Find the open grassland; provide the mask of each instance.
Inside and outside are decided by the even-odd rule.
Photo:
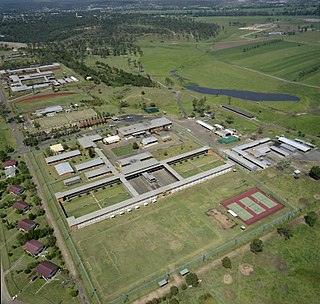
[[[270,240],[266,241],[264,247],[263,252],[256,255],[250,252],[244,252],[235,257],[231,258],[232,269],[224,269],[221,264],[213,269],[199,275],[202,281],[199,287],[195,288],[190,288],[185,291],[181,291],[177,297],[180,303],[186,303],[195,304],[199,303],[199,297],[206,293],[210,293],[216,301],[216,303],[223,303],[228,304],[235,303],[244,304],[251,303],[253,298],[255,303],[260,304],[279,303],[283,304],[300,303],[316,303],[319,297],[318,288],[318,282],[319,274],[317,270],[318,264],[320,257],[319,251],[314,244],[320,240],[320,225],[319,220],[315,227],[311,228],[303,223],[291,225],[293,236],[291,239],[286,241],[275,233]],[[247,276],[242,274],[238,267],[246,263],[253,266],[253,273]]]
[[[4,150],[6,146],[10,146],[14,148],[16,148],[16,142],[15,137],[14,137],[12,132],[11,125],[5,122],[3,118],[1,116],[0,119],[0,150]]]
[[[160,276],[191,259],[204,253],[211,248],[219,245],[241,233],[239,229],[223,230],[204,213],[209,209],[216,207],[226,199],[243,192],[254,186],[254,182],[248,180],[244,174],[238,171],[229,173],[160,200],[157,204],[142,208],[138,211],[134,211],[130,214],[119,216],[112,220],[106,220],[73,232],[72,237],[78,245],[83,259],[101,298],[105,302],[127,292],[149,280]],[[268,217],[259,223],[264,223],[290,209],[284,208],[280,213]]]

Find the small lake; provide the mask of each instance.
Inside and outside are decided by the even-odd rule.
[[[247,100],[256,101],[276,101],[280,102],[287,101],[292,101],[296,102],[300,101],[300,98],[292,95],[273,93],[264,93],[249,91],[238,90],[218,89],[207,88],[198,86],[185,86],[187,89],[204,94],[217,95],[223,95]]]

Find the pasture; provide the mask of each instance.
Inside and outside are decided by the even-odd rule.
[[[245,173],[239,172],[231,172],[180,192],[171,195],[160,200],[156,203],[111,220],[106,220],[86,227],[72,233],[72,237],[78,246],[82,258],[86,263],[86,267],[103,302],[116,298],[152,279],[156,278],[196,257],[236,236],[240,233],[240,229],[224,230],[204,213],[211,208],[219,208],[219,204],[229,197],[243,192],[253,187],[254,183],[246,177]]]

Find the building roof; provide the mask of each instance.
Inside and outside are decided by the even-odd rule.
[[[283,143],[281,143],[280,146],[281,149],[294,153],[292,152],[296,152],[297,149],[294,147],[290,145]]]
[[[156,137],[152,136],[145,138],[143,138],[141,142],[143,146],[144,145],[145,146],[151,144],[158,143],[158,139]]]
[[[60,106],[51,106],[49,107],[45,107],[47,108],[37,110],[35,113],[38,115],[43,115],[54,112],[58,112],[63,111],[63,108]]]
[[[54,166],[57,172],[60,176],[65,174],[72,173],[74,172],[73,168],[71,166],[68,162],[62,162],[64,163],[60,163]]]
[[[77,139],[78,142],[84,149],[92,147],[97,147],[97,145],[93,142],[97,141],[102,140],[102,138],[99,134],[95,134],[95,135],[81,137]]]
[[[23,249],[33,255],[40,249],[44,247],[44,245],[40,242],[36,240],[32,239],[34,240],[27,241],[23,247]]]
[[[74,150],[72,151],[71,151],[63,153],[53,156],[52,156],[45,158],[46,163],[49,164],[64,160],[69,158],[81,155],[81,152],[78,150]]]
[[[25,210],[23,209],[28,208],[31,206],[25,202],[20,200],[21,201],[17,201],[11,206],[14,208],[20,210]]]
[[[90,160],[86,162],[85,162],[75,165],[75,169],[78,171],[84,170],[92,167],[98,166],[104,163],[102,159],[100,158],[96,158],[91,160]]]
[[[196,123],[211,131],[215,130],[215,128],[211,125],[201,120],[197,120]]]
[[[244,152],[244,150],[255,147],[256,146],[270,142],[271,139],[267,137],[265,138],[260,139],[241,145],[237,146],[231,149],[235,152],[239,154],[243,154]]]
[[[74,177],[67,179],[66,179],[63,181],[64,185],[68,185],[69,183],[73,184],[71,183],[76,183],[81,181],[81,177],[79,176],[74,176]]]
[[[132,125],[125,127],[118,128],[118,132],[124,136],[126,136],[131,135],[136,133],[145,132],[149,130],[161,127],[172,124],[172,122],[168,119],[164,117],[160,118],[159,118],[148,121],[144,121],[143,123],[140,123]]]
[[[110,168],[108,166],[104,165],[97,169],[86,172],[85,173],[86,178],[88,179],[96,177],[107,173],[111,172]]]
[[[249,113],[235,108],[229,105],[224,104],[224,105],[221,106],[226,109],[227,109],[243,116],[251,119],[255,117],[255,116]]]
[[[11,185],[9,188],[9,192],[16,194],[19,194],[25,190],[22,186],[18,185]]]
[[[228,150],[229,151],[225,151],[225,153],[229,159],[230,159],[236,163],[251,171],[257,170],[258,169],[257,165],[246,159],[245,159],[241,156],[240,156],[236,153],[232,151]]]
[[[184,268],[184,269],[180,271],[180,275],[183,276],[189,273],[189,272],[188,268]]]
[[[223,130],[219,130],[215,132],[215,134],[221,136],[221,137],[225,137],[233,134],[233,132],[227,129]]]
[[[180,160],[183,159],[191,157],[195,155],[198,155],[206,152],[211,148],[208,146],[204,146],[198,149],[187,152],[186,152],[182,154],[177,155],[165,160],[166,163],[170,165],[171,164]]]
[[[64,149],[62,145],[63,144],[58,143],[60,144],[51,145],[50,148],[50,150],[55,153],[61,152],[65,150]]]
[[[31,220],[27,219],[22,219],[24,220],[19,221],[17,225],[18,228],[23,230],[25,231],[29,231],[33,229],[37,226],[37,223]]]
[[[117,135],[113,135],[115,136],[109,136],[103,139],[104,142],[108,143],[112,143],[120,141],[120,137]]]
[[[14,177],[16,174],[16,168],[12,166],[13,167],[9,167],[5,169],[5,175],[7,178]]]
[[[16,160],[12,159],[13,160],[9,160],[2,163],[2,167],[5,168],[9,167],[16,166],[17,162]]]
[[[118,163],[122,166],[126,166],[136,162],[145,160],[151,158],[153,158],[153,155],[149,152],[145,152],[132,156],[118,160]]]
[[[43,261],[39,263],[35,269],[36,272],[45,278],[50,278],[52,272],[56,271],[60,268],[58,266],[49,261]]]
[[[290,154],[284,150],[279,148],[275,146],[271,146],[270,149],[282,155],[283,156],[289,156]]]
[[[307,151],[311,150],[311,148],[307,146],[290,139],[289,139],[285,137],[279,137],[278,140],[283,143],[291,146],[303,152],[309,152]]]

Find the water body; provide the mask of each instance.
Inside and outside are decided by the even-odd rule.
[[[290,101],[296,102],[300,101],[300,98],[292,95],[273,93],[264,93],[249,91],[236,90],[220,89],[216,89],[208,88],[197,86],[185,86],[187,89],[204,94],[217,95],[223,95],[247,100],[256,101],[279,101],[277,102]]]
[[[178,70],[172,70],[171,72],[170,70],[171,76],[179,78],[181,80],[187,81],[190,79],[182,77],[177,74]]]

